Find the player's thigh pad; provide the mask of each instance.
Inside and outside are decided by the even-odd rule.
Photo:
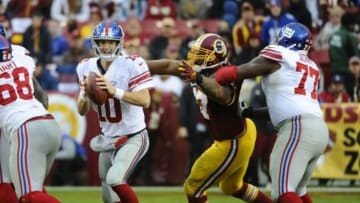
[[[131,174],[134,169],[141,159],[146,153],[149,147],[149,140],[147,131],[145,130],[139,134],[130,138],[122,147],[118,149],[114,156],[112,161],[112,165],[109,169],[106,176],[106,183],[110,185],[110,186],[122,184],[126,183],[127,179]]]

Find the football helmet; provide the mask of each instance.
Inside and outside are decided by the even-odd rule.
[[[124,40],[124,32],[121,26],[114,21],[112,21],[106,20],[97,25],[94,30],[91,39],[92,45],[95,51],[96,55],[103,59],[107,61],[110,61],[114,59],[122,52]],[[116,47],[110,52],[112,53],[103,53],[99,46],[99,42],[103,40],[105,40],[116,41],[117,43]]]
[[[312,43],[312,35],[308,28],[302,24],[300,23],[289,23],[281,28],[280,33],[279,31],[278,45],[282,46],[291,50],[298,51],[303,51],[307,53],[311,47]]]
[[[10,61],[12,57],[12,50],[10,42],[4,37],[4,36],[0,35],[0,62],[3,62]]]
[[[6,29],[1,23],[0,26],[0,35],[4,36],[5,38],[6,36]]]
[[[199,36],[190,49],[187,56],[187,61],[190,66],[197,72],[199,72],[205,69],[211,69],[226,64],[228,61],[228,52],[225,40],[219,35],[210,33],[206,33]]]

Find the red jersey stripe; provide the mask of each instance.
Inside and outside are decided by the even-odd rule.
[[[129,88],[131,89],[140,84],[144,82],[146,82],[144,81],[152,78],[150,73],[148,71],[146,72],[145,72],[137,77],[134,77],[136,78],[130,80],[129,84]]]
[[[277,61],[281,61],[282,59],[282,55],[278,52],[274,52],[271,50],[272,51],[268,50],[263,50],[260,52],[260,56],[264,57],[265,58]]]

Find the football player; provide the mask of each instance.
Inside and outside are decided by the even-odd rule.
[[[250,157],[254,149],[256,137],[256,129],[254,123],[249,119],[242,118],[238,114],[238,102],[242,81],[237,81],[230,84],[216,86],[216,91],[211,89],[215,86],[209,86],[207,80],[214,76],[214,73],[225,66],[230,65],[228,61],[228,52],[225,40],[220,36],[216,34],[207,33],[198,37],[188,53],[187,62],[165,59],[147,61],[151,73],[158,74],[171,74],[183,77],[193,85],[193,92],[200,109],[200,111],[208,126],[209,132],[213,142],[209,148],[196,160],[192,167],[191,171],[184,184],[184,188],[189,203],[203,203],[207,202],[207,189],[214,184],[217,184],[224,193],[243,200],[247,202],[262,203],[270,203],[273,201],[263,193],[256,187],[243,181],[244,176],[247,169]],[[206,74],[208,77],[201,76]],[[218,84],[216,83],[212,78],[214,84]]]
[[[59,201],[50,195],[42,192],[45,179],[50,170],[61,141],[61,131],[53,117],[39,101],[35,98],[34,93],[33,73],[35,68],[34,60],[28,56],[16,57],[12,57],[12,51],[10,43],[2,36],[0,36],[0,73],[1,77],[0,84],[1,88],[0,101],[0,125],[4,136],[10,141],[9,168],[10,175],[20,202],[41,202],[58,203]]]
[[[18,199],[12,185],[11,186],[9,167],[10,142],[5,135],[0,135],[0,191],[0,202],[3,201],[11,203],[12,202],[18,202]],[[40,86],[38,82],[35,77],[33,77],[34,89],[34,95],[47,109],[48,103],[48,97]],[[29,52],[23,47],[18,45],[11,45],[12,51],[12,58],[19,58],[26,57],[32,59],[28,56]],[[0,23],[0,35],[6,38],[6,30],[4,26]]]
[[[268,46],[263,49],[258,56],[248,63],[238,66],[231,66],[221,69],[217,72],[215,77],[217,82],[221,84],[231,83],[235,81],[241,81],[246,78],[250,78],[263,75],[262,87],[266,96],[266,100],[268,108],[260,112],[250,108],[244,109],[244,113],[249,116],[262,115],[268,115],[278,131],[277,138],[271,154],[270,163],[270,173],[272,181],[272,198],[280,203],[308,203],[312,202],[306,188],[316,163],[318,159],[324,151],[329,140],[329,131],[323,118],[321,109],[317,99],[318,84],[320,76],[320,70],[314,62],[307,55],[312,43],[311,34],[307,27],[299,23],[289,23],[280,30],[277,44]]]
[[[102,21],[95,28],[92,35],[92,45],[97,57],[88,58],[83,60],[78,64],[77,69],[78,78],[80,78],[80,86],[81,90],[77,102],[78,110],[81,115],[85,115],[89,111],[91,107],[97,112],[101,129],[101,134],[92,139],[90,145],[91,149],[99,153],[99,175],[102,183],[103,201],[107,203],[119,202],[134,203],[139,203],[138,199],[131,187],[127,184],[127,180],[138,163],[148,150],[149,144],[148,134],[146,130],[143,108],[150,106],[150,99],[149,88],[153,86],[152,78],[149,72],[148,67],[143,58],[136,56],[123,54],[124,32],[121,26],[114,21]],[[88,76],[90,72],[94,72],[98,74],[96,83],[103,89],[107,91],[109,95],[104,104],[100,105],[96,104],[88,98],[88,92],[86,76]]]

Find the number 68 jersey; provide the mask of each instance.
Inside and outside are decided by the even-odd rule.
[[[274,126],[276,126],[282,121],[297,115],[309,114],[322,117],[322,113],[317,98],[318,83],[320,78],[320,73],[319,69],[315,63],[305,55],[298,53],[300,52],[293,51],[277,45],[271,45],[264,48],[259,55],[269,60],[277,62],[281,65],[280,69],[263,77],[262,87],[266,96],[267,105],[268,107],[271,120]]]
[[[35,67],[34,61],[31,57],[24,54],[15,54],[15,50],[13,50],[13,59],[10,61],[0,63],[0,127],[5,129],[5,134],[13,134],[24,122],[33,117],[49,114],[48,112],[38,100],[34,97],[33,74]]]

